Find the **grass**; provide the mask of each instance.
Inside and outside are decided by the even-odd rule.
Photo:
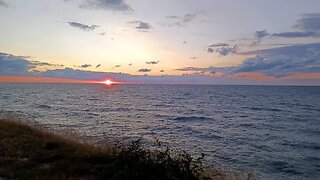
[[[40,129],[11,117],[9,118],[0,119],[0,178],[17,179],[170,179],[174,180],[183,179],[187,180],[200,179],[231,179],[220,171],[211,169],[210,171],[204,170],[202,162],[203,156],[198,158],[194,158],[186,152],[179,152],[173,151],[168,148],[156,148],[152,150],[145,148],[141,145],[140,140],[135,141],[128,145],[118,144],[100,147],[78,142],[71,139],[67,139]],[[250,179],[249,175],[248,178],[240,178],[243,179]]]

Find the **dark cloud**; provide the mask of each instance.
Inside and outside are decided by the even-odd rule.
[[[160,70],[160,72],[166,72],[164,70]]]
[[[152,69],[143,68],[141,69],[139,69],[138,72],[150,72],[151,70]]]
[[[220,55],[221,56],[226,56],[230,54],[235,54],[239,48],[237,45],[232,46],[226,43],[218,43],[216,44],[212,44],[208,46],[207,51],[209,53],[216,53]]]
[[[196,57],[191,57],[188,59],[193,59],[193,60],[198,58]]]
[[[266,30],[262,30],[260,31],[256,31],[254,35],[254,43],[253,41],[251,45],[259,45],[265,37],[269,36],[270,35]]]
[[[196,67],[187,67],[175,69],[179,71],[190,72],[209,73],[214,74],[218,72],[222,73],[225,77],[229,75],[234,74],[245,72],[257,72],[262,73],[266,75],[275,77],[279,78],[298,73],[320,73],[320,43],[316,43],[314,44],[307,44],[293,45],[275,48],[247,52],[239,54],[246,55],[253,55],[256,57],[246,59],[241,65],[232,67],[206,67],[202,68]]]
[[[311,13],[307,14],[303,14],[300,19],[299,18],[294,26],[294,28],[301,30],[299,31],[288,32],[274,33],[271,35],[274,37],[293,38],[301,38],[316,37],[320,37],[320,14],[318,13]]]
[[[148,23],[141,21],[131,21],[127,23],[134,24],[136,25],[135,28],[140,31],[147,32],[151,29],[152,29],[152,26]]]
[[[126,0],[85,0],[81,5],[80,3],[80,8],[91,9],[101,9],[117,11],[133,11],[133,9],[124,1]]]
[[[115,65],[112,69],[120,68],[122,66],[120,65]]]
[[[299,31],[292,31],[275,33],[269,34],[266,30],[260,31],[256,31],[254,41],[251,45],[259,45],[265,37],[272,36],[270,37],[290,38],[305,38],[316,37],[320,37],[320,13],[307,13],[309,14],[305,14],[301,15],[301,18],[297,20],[295,25],[293,26],[295,29],[299,29]]]
[[[151,64],[152,65],[159,64],[159,61],[147,61],[146,64]]]
[[[164,24],[166,26],[184,26],[191,22],[192,21],[200,14],[201,14],[201,12],[199,13],[189,13],[182,16],[166,16],[166,18],[172,21],[172,22]]]
[[[217,43],[209,45],[209,47],[213,48],[214,47],[220,47],[229,46],[229,44],[225,43]]]
[[[213,48],[209,47],[207,50],[208,53],[213,53],[215,50]]]
[[[101,67],[101,64],[97,64],[99,65],[96,65],[96,69],[97,68]]]
[[[98,27],[100,26],[96,25],[91,25],[91,26],[76,22],[68,22],[69,25],[73,27],[78,28],[85,31],[91,31],[97,28]]]
[[[128,66],[132,66],[132,63],[129,63]]]
[[[107,33],[103,32],[99,34],[101,35],[102,36],[103,36]]]
[[[308,14],[303,14],[299,20],[298,18],[296,25],[295,23],[294,27],[302,30],[308,32],[320,32],[320,13],[306,13]]]
[[[0,8],[3,7],[8,7],[9,6],[5,1],[1,0],[0,1]]]
[[[0,51],[0,75],[31,75],[35,74],[31,72],[37,72],[35,69],[36,67],[41,66],[60,67],[63,67],[63,65],[37,61],[33,61],[26,59],[29,57],[27,56],[17,56],[12,54],[2,53]]]
[[[240,72],[260,72],[272,76],[277,77],[281,77],[296,73],[315,73],[320,72],[320,43],[315,44],[309,44],[295,45],[276,48],[255,51],[243,53],[249,55],[256,55],[256,58],[250,58],[244,61],[241,65],[237,67],[231,68],[229,72],[235,73]]]
[[[272,36],[275,37],[293,38],[301,38],[312,37],[316,37],[320,35],[320,34],[319,34],[315,32],[284,32],[280,33],[273,33]]]
[[[83,68],[87,68],[93,66],[90,64],[84,64],[79,67]]]
[[[46,62],[34,61],[29,61],[35,66],[57,66],[62,67],[65,65],[58,64],[54,64]],[[26,57],[20,56],[19,57],[25,58],[23,59],[28,59]]]
[[[29,70],[32,68],[34,68],[34,65],[29,61],[21,57],[10,54],[2,53],[0,53],[0,74],[3,75],[26,75],[30,74]]]

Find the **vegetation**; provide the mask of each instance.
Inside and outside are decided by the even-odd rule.
[[[195,159],[185,152],[176,153],[168,148],[156,148],[152,150],[145,148],[141,145],[140,140],[134,141],[130,145],[116,144],[111,147],[99,147],[60,137],[16,120],[6,118],[0,120],[0,178],[17,179],[175,179],[224,179],[224,175],[218,171],[210,171],[210,173],[205,173],[202,163],[203,155],[199,158]],[[206,174],[210,174],[211,178]]]

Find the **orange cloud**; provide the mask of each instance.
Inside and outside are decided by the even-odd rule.
[[[287,80],[294,79],[320,79],[320,73],[295,73],[297,74],[290,75],[283,78],[283,79]]]
[[[241,79],[245,79],[259,81],[269,81],[286,80],[303,79],[320,79],[320,73],[297,73],[283,77],[278,78],[271,76],[258,72],[240,72],[242,73],[237,73],[232,75],[232,77]]]
[[[245,79],[259,81],[272,81],[277,80],[277,78],[270,76],[264,74],[259,72],[240,72],[242,73],[237,73],[232,75],[232,77],[241,79]]]
[[[52,78],[48,77],[40,77],[22,76],[0,76],[0,83],[96,83],[93,81],[82,80],[72,79]]]

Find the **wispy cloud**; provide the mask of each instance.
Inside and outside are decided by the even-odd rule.
[[[148,23],[141,21],[131,21],[127,23],[132,24],[136,25],[135,26],[135,30],[136,29],[143,32],[149,32],[150,29],[152,29],[152,26]]]
[[[237,45],[233,45],[233,46],[226,43],[215,43],[217,44],[212,44],[208,46],[207,51],[209,53],[216,53],[220,55],[221,56],[226,56],[230,54],[235,54],[239,48]]]
[[[120,68],[122,66],[120,65],[115,65],[112,69]]]
[[[77,22],[68,22],[69,25],[73,27],[78,28],[85,31],[91,31],[99,27],[98,25],[90,25],[92,26],[84,24]]]
[[[294,26],[294,28],[297,28],[307,32],[319,32],[320,30],[320,13],[305,13],[307,14],[302,14],[301,18],[297,20],[297,22]]]
[[[9,6],[5,1],[1,0],[0,1],[0,8],[3,7],[8,7]]]
[[[202,73],[206,72],[210,72],[212,68],[213,67],[182,67],[184,68],[179,68],[174,70],[188,72],[190,71],[197,72],[202,72]]]
[[[263,38],[267,37],[268,35],[269,37],[269,32],[268,34],[267,30],[263,30],[259,31],[256,31],[254,35],[254,42],[250,45],[258,45],[262,42]]]
[[[151,69],[143,68],[141,69],[139,69],[138,72],[151,72]]]
[[[147,61],[146,64],[149,64],[154,65],[159,64],[159,61]]]
[[[100,9],[116,11],[133,11],[133,9],[124,1],[126,0],[84,0],[84,2],[80,4],[79,8],[92,9]]]
[[[99,65],[96,65],[96,69],[97,68],[101,67],[101,64],[97,64]]]
[[[90,64],[84,64],[79,67],[83,68],[87,68],[93,66]]]
[[[189,13],[182,16],[173,15],[171,16],[166,16],[166,20],[167,18],[170,22],[162,24],[165,26],[169,26],[167,27],[174,26],[184,26],[188,24],[194,20],[198,16],[201,14],[204,14],[204,12],[199,12],[195,13]]]

